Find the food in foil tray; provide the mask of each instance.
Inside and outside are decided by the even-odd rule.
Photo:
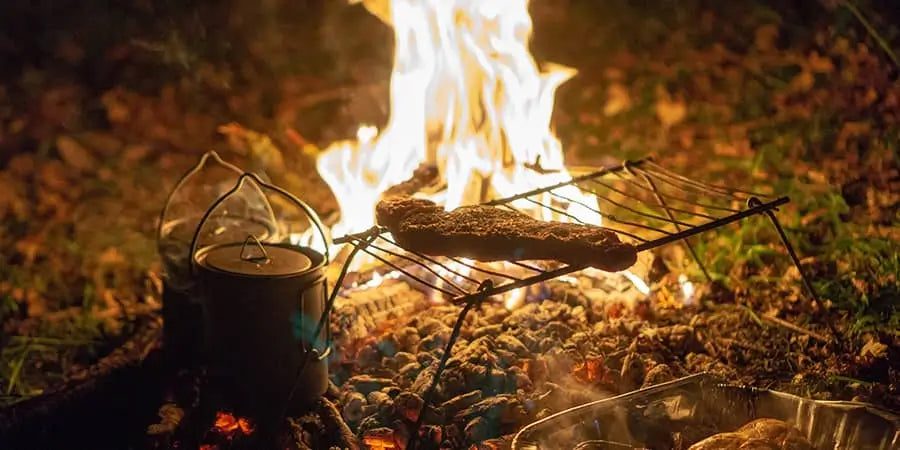
[[[774,419],[762,418],[748,423],[736,431],[727,433],[722,433],[711,436],[691,446],[688,450],[764,450],[768,449],[801,450],[813,450],[813,446],[806,440],[800,432],[789,423]]]

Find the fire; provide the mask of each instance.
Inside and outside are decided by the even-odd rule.
[[[254,427],[247,418],[237,417],[230,413],[218,411],[215,418],[214,427],[216,431],[231,438],[239,434],[248,435],[254,433]]]
[[[689,280],[685,274],[679,274],[678,281],[682,289],[683,301],[684,305],[691,305],[694,303],[695,289],[693,283]]]
[[[373,450],[388,450],[398,448],[398,445],[393,430],[382,428],[368,431],[363,435],[363,442],[366,448]]]
[[[383,191],[408,179],[422,162],[437,165],[446,188],[440,197],[446,209],[512,195],[572,179],[565,166],[561,142],[554,136],[550,125],[556,89],[576,73],[573,69],[549,64],[540,69],[528,49],[533,26],[526,0],[362,0],[366,7],[393,27],[396,45],[390,85],[390,119],[382,131],[367,125],[360,127],[355,141],[335,142],[320,155],[316,167],[338,200],[341,213],[340,220],[330,231],[333,236],[363,231],[375,225],[374,209]],[[522,198],[512,205],[542,220],[573,220],[602,225],[595,198],[571,185],[543,194],[540,202],[555,208],[540,207]],[[506,300],[507,307],[515,307],[526,295],[515,290]]]
[[[598,382],[609,382],[609,370],[605,364],[603,358],[597,357],[587,357],[584,362],[581,362],[575,365],[573,369],[573,375],[580,381],[586,384],[590,384]]]

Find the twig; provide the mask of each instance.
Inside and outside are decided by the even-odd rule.
[[[343,86],[323,91],[317,91],[301,97],[296,101],[301,108],[308,108],[325,102],[337,100],[348,97],[360,91],[375,89],[385,85],[385,82],[375,82],[367,84]]]
[[[862,13],[852,1],[848,0],[841,3],[860,21],[869,34],[884,51],[898,69],[900,69],[900,61],[888,43]]]
[[[822,335],[806,329],[780,318],[767,314],[761,316],[762,318],[775,324],[796,332],[809,336],[823,342],[830,342],[831,340]]]
[[[760,345],[752,344],[741,340],[729,338],[719,338],[715,340],[725,343],[727,347],[734,346],[740,347],[745,349],[752,350],[756,351],[760,353],[768,353],[769,349]]]
[[[745,305],[741,305],[742,308],[748,313],[752,320],[758,324],[761,328],[765,328],[764,324],[758,315],[749,307]]]
[[[830,381],[835,382],[839,381],[849,383],[854,383],[859,384],[863,386],[871,386],[875,383],[854,378],[845,376],[837,375],[832,375],[828,377]]]

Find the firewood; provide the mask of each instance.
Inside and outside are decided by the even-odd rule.
[[[346,422],[343,421],[340,414],[334,404],[326,399],[322,399],[317,410],[322,417],[326,427],[326,431],[329,435],[333,444],[342,449],[356,450],[360,447],[357,439],[350,429]]]

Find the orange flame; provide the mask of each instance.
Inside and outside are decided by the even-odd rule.
[[[333,143],[318,157],[317,168],[337,199],[342,215],[330,232],[334,236],[363,231],[375,224],[374,209],[383,191],[408,179],[421,163],[436,164],[447,187],[435,201],[442,201],[446,209],[511,195],[572,179],[566,168],[561,144],[550,128],[556,89],[576,73],[574,69],[548,64],[541,71],[528,49],[533,27],[526,0],[362,0],[365,5],[393,27],[396,44],[390,86],[390,118],[383,131],[368,125],[360,126],[356,140]],[[540,207],[522,198],[511,205],[543,220],[578,221],[602,226],[596,198],[573,186],[564,186],[536,199],[554,208]],[[510,310],[523,302],[524,292],[512,292],[505,301]],[[358,257],[350,269],[358,269],[366,262]]]
[[[436,163],[447,185],[444,202],[446,208],[451,209],[462,204],[479,202],[485,189],[497,196],[505,196],[568,179],[561,146],[550,130],[555,90],[574,74],[575,70],[551,65],[545,73],[539,70],[528,49],[532,26],[525,0],[490,2],[471,0],[391,0],[389,9],[396,40],[395,62],[391,80],[391,113],[389,122],[381,133],[369,126],[362,126],[355,142],[339,142],[328,148],[318,160],[318,170],[331,188],[341,207],[341,221],[333,229],[334,235],[367,229],[374,224],[374,207],[384,190],[407,179],[421,162]],[[568,191],[575,199],[582,197],[589,204],[595,203],[573,188]],[[553,211],[544,210],[532,212],[549,219]],[[536,162],[548,170],[537,171],[527,168]],[[581,206],[579,214],[587,216],[589,210]],[[521,207],[536,209],[524,200]]]
[[[393,430],[385,429],[374,429],[376,430],[371,430],[365,433],[363,437],[363,442],[366,448],[372,450],[391,450],[398,447]]]

